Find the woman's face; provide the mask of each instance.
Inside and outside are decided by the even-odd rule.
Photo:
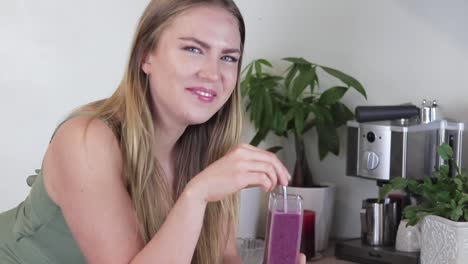
[[[163,32],[155,50],[146,56],[145,61],[142,65],[142,70],[150,76],[150,87],[157,118],[162,121],[187,125],[197,124],[205,122],[219,110],[231,95],[236,85],[241,41],[237,19],[227,11],[218,7],[201,6],[192,8],[178,15]]]

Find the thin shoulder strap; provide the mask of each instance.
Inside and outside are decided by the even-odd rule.
[[[71,119],[82,116],[91,115],[94,113],[92,112],[79,111],[70,115],[62,121],[59,124],[55,129],[49,141],[49,145],[52,140],[60,127],[66,122]],[[107,119],[101,117],[97,117],[100,118],[98,119],[104,122],[112,131],[113,129],[113,128]]]
[[[94,113],[90,112],[79,111],[70,115],[62,121],[59,124],[55,129],[49,141],[49,145],[51,142],[58,130],[64,123],[73,118],[86,115],[91,115]],[[35,174],[28,176],[26,181],[28,186],[32,187],[35,181],[39,174],[42,174],[43,166],[43,162],[42,160],[41,167],[41,168],[35,170]],[[107,126],[113,130],[113,128],[108,120],[104,118],[100,117],[99,116],[99,120],[103,121]]]

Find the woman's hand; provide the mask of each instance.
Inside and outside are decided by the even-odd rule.
[[[302,253],[301,253],[298,260],[298,264],[306,264],[306,256]]]
[[[261,186],[267,192],[272,190],[278,185],[287,185],[288,181],[291,177],[287,170],[284,166],[274,154],[247,144],[241,144],[221,158],[213,163],[193,178],[186,187],[185,191],[199,195],[204,202],[212,202],[220,200],[231,194],[235,193],[246,187],[255,186]]]

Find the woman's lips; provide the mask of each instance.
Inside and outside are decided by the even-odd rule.
[[[200,101],[204,102],[208,102],[208,103],[213,101],[217,94],[214,90],[212,90],[202,87],[190,87],[185,89],[187,89],[187,90],[197,97]]]

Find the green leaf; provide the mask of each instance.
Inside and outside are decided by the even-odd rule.
[[[339,139],[337,133],[337,132],[334,126],[331,126],[325,123],[317,122],[316,126],[318,133],[319,148],[319,152],[320,160],[323,160],[329,152],[331,152],[336,155],[339,155]]]
[[[379,195],[379,199],[378,197],[379,201],[380,201],[385,198],[388,194],[389,193],[393,190],[393,186],[391,184],[388,184],[384,185],[381,189],[380,187]]]
[[[423,178],[424,186],[427,187],[432,187],[433,183],[432,182],[432,178],[428,176],[426,176]]]
[[[320,66],[324,71],[333,76],[337,78],[350,87],[352,87],[361,94],[367,99],[366,91],[365,90],[361,83],[354,78],[338,70],[331,68],[323,66]]]
[[[450,219],[454,221],[458,221],[463,214],[463,206],[458,206],[451,212],[450,217]]]
[[[446,142],[438,147],[438,153],[443,160],[447,160],[451,159],[453,155],[453,151],[451,147]]]
[[[315,68],[310,68],[308,69],[303,71],[299,71],[299,73],[295,79],[294,79],[292,87],[291,100],[295,100],[302,94],[306,87],[312,83],[315,77]]]
[[[422,191],[422,187],[417,181],[413,180],[409,180],[408,182],[408,186],[407,187],[410,192],[415,194],[419,194],[420,195]]]
[[[449,161],[454,169],[455,169],[456,174],[459,174],[457,175],[461,174],[461,172],[456,162],[454,161],[456,160],[450,159],[450,161]]]
[[[267,92],[264,95],[265,111],[265,115],[270,116],[274,115],[273,114],[273,107],[271,95]]]
[[[439,169],[440,174],[439,176],[438,174],[439,178],[444,178],[448,177],[449,170],[449,166],[445,164],[443,165],[441,165]]]
[[[264,77],[264,80],[270,82],[268,83],[272,83],[271,87],[276,87],[276,86],[280,84],[278,83],[284,79],[282,76],[268,75]]]
[[[408,185],[408,180],[404,178],[399,177],[397,178],[392,179],[391,184],[392,185],[394,189],[404,190]]]
[[[276,153],[284,148],[280,146],[273,146],[275,147],[268,148],[267,151],[274,153]]]
[[[442,192],[437,192],[435,196],[435,199],[439,202],[446,203],[450,202],[451,197],[449,192],[445,191],[440,191]]]
[[[267,92],[265,92],[264,95],[264,110],[262,118],[262,128],[267,129],[272,128],[273,118],[274,120],[273,111],[274,113],[271,95]]]
[[[257,61],[261,64],[262,64],[271,68],[273,67],[271,63],[268,61],[264,59],[258,59]]]
[[[241,93],[242,97],[245,97],[247,95],[252,84],[251,83],[252,77],[253,65],[252,63],[243,71],[247,70],[247,72],[244,78],[245,79],[241,81]]]
[[[295,114],[295,108],[293,107],[289,109],[285,116],[285,123],[287,123],[293,119]]]
[[[286,58],[283,58],[283,60],[296,64],[309,65],[310,65],[312,64],[308,61],[302,58],[299,58],[290,57]]]
[[[352,111],[345,105],[339,102],[334,104],[330,107],[331,116],[332,115],[335,122],[335,127],[339,127],[346,124],[346,122],[353,119],[354,115]]]
[[[262,70],[261,63],[257,61],[255,61],[254,66],[255,64],[255,69],[257,77],[260,78],[262,75]]]
[[[241,93],[241,97],[243,98],[247,95],[249,87],[248,81],[247,83],[246,80],[242,80],[240,84]]]
[[[466,205],[467,202],[468,204],[468,196],[467,194],[463,194],[463,196],[458,202],[459,207],[461,205]]]
[[[405,206],[405,210],[404,208],[403,214],[405,218],[410,220],[411,219],[417,218],[416,217],[418,209],[414,206],[407,206],[406,208]]]
[[[315,115],[315,117],[317,121],[317,123],[322,123],[325,125],[330,126],[334,126],[334,121],[332,113],[331,114],[330,109],[319,104],[314,104],[316,105],[310,105],[309,108]]]
[[[319,101],[320,104],[325,105],[331,105],[337,103],[344,95],[348,89],[347,87],[337,86],[330,88],[323,93],[321,95]]]
[[[468,209],[464,209],[464,220],[463,218],[464,222],[467,222],[468,220]]]
[[[253,62],[252,62],[248,64],[247,64],[243,70],[242,69],[241,74],[244,74],[246,70],[247,70],[252,67]]]
[[[265,131],[261,130],[263,131],[258,131],[254,137],[249,144],[254,146],[258,146],[259,143],[265,139],[268,133],[268,130]]]
[[[453,180],[456,185],[458,190],[461,191],[463,191],[464,184],[461,178],[459,177],[455,177]]]
[[[413,226],[417,224],[418,223],[420,219],[419,218],[415,216],[415,217],[407,219],[409,220],[408,223],[409,226]]]
[[[252,111],[254,124],[257,129],[261,127],[263,115],[264,107],[264,96],[261,95],[263,94],[258,94],[260,95],[255,96],[255,101],[252,101]]]
[[[456,209],[457,205],[454,200],[450,200],[450,206],[452,209]]]
[[[285,87],[288,89],[290,89],[291,82],[296,75],[298,71],[298,69],[296,65],[294,63],[290,68],[286,76],[285,81]]]
[[[320,105],[319,103],[314,105],[310,105],[309,108],[315,115],[315,126],[318,134],[319,154],[321,160],[323,160],[329,152],[331,152],[336,155],[339,155],[339,140],[336,129],[334,121],[329,109]]]

